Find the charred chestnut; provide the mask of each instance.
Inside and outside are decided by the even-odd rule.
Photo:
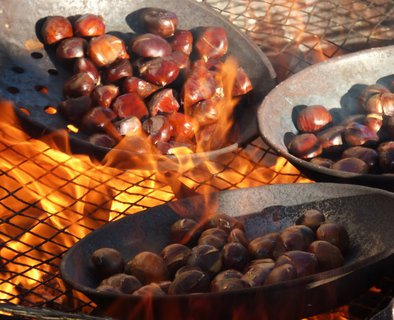
[[[125,272],[136,277],[144,284],[148,284],[152,282],[159,282],[164,280],[168,280],[169,276],[167,267],[162,257],[152,252],[145,251],[138,254],[128,262],[125,268]]]
[[[327,125],[332,122],[332,117],[328,110],[324,106],[320,105],[312,105],[305,108],[300,111],[297,117],[296,122],[297,129],[301,132],[316,132],[320,130]]]
[[[119,251],[112,248],[101,248],[94,251],[91,256],[91,260],[100,277],[103,279],[111,276],[118,273],[123,273],[125,265],[125,262]]]

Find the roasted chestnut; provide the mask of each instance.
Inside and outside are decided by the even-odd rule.
[[[123,136],[129,136],[140,133],[142,129],[142,124],[140,120],[136,117],[133,116],[129,118],[125,118],[114,123],[115,128],[116,128],[118,133]]]
[[[322,152],[322,146],[318,138],[312,133],[306,133],[298,135],[294,136],[294,137],[290,143],[289,148],[290,153],[297,157],[306,159],[313,158],[319,156]]]
[[[60,59],[69,59],[80,58],[84,57],[87,46],[87,42],[85,39],[77,37],[71,37],[73,38],[68,38],[61,41],[58,46],[56,52],[57,57]]]
[[[63,39],[67,38],[71,38],[73,35],[73,30],[71,22],[66,18],[62,16],[50,16],[46,18],[41,30],[41,34],[45,43],[49,45],[53,44]]]
[[[74,22],[74,28],[76,35],[82,36],[89,37],[99,36],[104,34],[106,28],[102,17],[97,15],[91,14],[85,14],[81,16]]]
[[[184,245],[176,243],[167,246],[162,250],[161,254],[167,266],[169,272],[171,276],[174,276],[177,270],[182,267],[186,265],[191,252],[190,248]]]
[[[253,88],[251,81],[248,76],[244,69],[242,67],[238,67],[237,70],[236,77],[235,79],[233,88],[232,93],[233,96],[239,96],[244,95],[251,91]]]
[[[75,122],[80,122],[81,118],[89,111],[92,105],[92,99],[88,96],[80,96],[82,97],[75,98],[71,98],[64,101],[63,101],[59,104],[58,111],[68,118],[70,121]]]
[[[220,58],[226,54],[228,49],[228,41],[227,34],[224,28],[218,27],[201,27],[196,38],[194,45],[195,50],[199,57],[206,61],[210,59]]]
[[[135,277],[131,275],[128,275],[123,273],[119,273],[111,276],[105,279],[101,282],[99,286],[101,287],[104,285],[108,285],[119,290],[121,292],[126,294],[130,294],[139,289],[142,285],[140,281]]]
[[[82,96],[89,96],[95,88],[95,83],[91,76],[87,73],[77,73],[67,80],[64,85],[63,90],[63,96],[66,98],[76,98]]]
[[[294,250],[299,250],[304,251],[308,248],[309,244],[315,240],[315,235],[312,229],[304,225],[294,225],[286,228],[281,232],[278,238],[273,254],[276,258],[284,253],[284,252]]]
[[[317,157],[312,159],[311,158],[310,163],[311,163],[315,165],[327,168],[330,168],[334,163],[334,161],[330,159],[326,158]]]
[[[364,88],[359,98],[361,106],[363,106],[364,109],[366,109],[366,104],[370,97],[377,94],[388,93],[390,92],[388,88],[383,85],[379,84],[372,84],[374,85],[369,85]]]
[[[233,269],[241,271],[245,268],[249,261],[249,252],[242,244],[237,242],[229,243],[224,245],[222,252],[222,259],[223,267],[227,269]]]
[[[277,266],[269,273],[264,283],[266,285],[273,284],[294,279],[297,277],[297,273],[295,268],[293,265],[289,264],[282,264],[284,265]]]
[[[249,283],[242,279],[236,278],[228,278],[230,279],[225,279],[220,281],[216,281],[215,284],[211,283],[211,291],[214,292],[224,292],[238,290],[244,289],[250,287]]]
[[[96,133],[89,136],[88,141],[94,145],[106,148],[112,148],[116,145],[116,141],[112,137],[107,134],[103,133]]]
[[[230,243],[234,242],[238,242],[242,244],[244,247],[248,247],[249,242],[246,236],[244,231],[238,228],[235,228],[231,230],[228,236],[227,241]]]
[[[145,8],[142,12],[140,16],[142,24],[145,28],[145,29],[154,34],[156,34],[166,38],[172,36],[177,28],[178,23],[178,19],[177,15],[173,12],[164,9],[156,8],[150,7],[152,8]]]
[[[174,280],[171,284],[168,290],[169,294],[173,295],[176,294],[184,294],[204,292],[208,292],[210,287],[210,281],[208,276],[204,272],[200,270],[195,269],[191,270],[185,271],[176,276]]]
[[[286,264],[291,264],[295,269],[298,277],[300,277],[315,274],[318,270],[318,261],[316,257],[313,253],[303,251],[295,250],[293,251],[289,251],[285,253],[276,260],[275,267],[280,266]]]
[[[167,39],[171,46],[173,51],[176,51],[181,52],[187,55],[190,55],[192,51],[193,45],[193,36],[191,32],[187,30],[183,30],[177,29],[174,34],[171,38]]]
[[[157,115],[159,112],[164,113],[172,113],[178,111],[180,106],[174,94],[174,90],[169,88],[165,88],[153,94],[148,103],[148,107],[150,115],[153,116]]]
[[[142,296],[147,297],[145,296],[152,297],[161,296],[165,296],[166,294],[158,284],[154,283],[150,283],[150,284],[145,285],[135,291],[134,291],[132,295],[137,296]]]
[[[336,246],[342,251],[340,252],[345,252],[349,247],[350,242],[348,233],[346,229],[342,225],[335,223],[331,222],[327,222],[320,225],[316,232],[316,236],[317,240],[322,240],[327,241]]]
[[[141,57],[152,58],[168,56],[172,51],[171,45],[162,37],[151,33],[147,33],[138,36],[134,38],[132,43],[131,50]]]
[[[94,251],[91,256],[91,260],[99,276],[103,279],[107,278],[115,274],[122,273],[124,272],[125,262],[123,258],[120,253],[116,249],[110,248],[101,248]]]
[[[127,93],[117,97],[113,103],[112,107],[115,113],[121,118],[128,118],[134,116],[141,120],[143,117],[148,116],[148,110],[143,100],[138,94],[134,93]]]
[[[169,279],[168,269],[162,257],[152,252],[144,251],[138,254],[127,263],[125,268],[125,272],[136,277],[144,284],[148,284],[152,282],[158,282]]]
[[[358,146],[354,146],[356,147],[351,147],[345,150],[342,154],[342,158],[357,158],[363,161],[368,165],[369,169],[373,169],[377,166],[378,158],[378,153],[374,149]]]
[[[379,137],[376,132],[369,127],[365,125],[354,122],[353,122],[346,126],[344,133],[344,137],[347,144],[351,146],[356,146],[375,143],[379,141]]]
[[[213,274],[217,273],[221,270],[222,266],[221,256],[220,251],[216,248],[210,245],[197,245],[191,249],[191,254],[188,260],[188,265],[198,267],[205,272],[213,273]]]
[[[242,223],[241,223],[236,219],[226,214],[218,213],[220,214],[215,214],[211,216],[208,220],[205,225],[206,228],[219,228],[227,232],[227,233],[236,228],[243,230],[244,228]]]
[[[90,109],[84,116],[82,120],[82,124],[86,131],[99,131],[103,129],[105,129],[104,130],[108,128],[108,126],[112,126],[112,120],[114,120],[116,116],[112,109],[99,107],[95,107],[95,108]]]
[[[74,67],[74,72],[75,74],[80,73],[87,73],[93,80],[96,85],[100,83],[100,79],[101,79],[98,69],[96,67],[93,62],[86,58],[79,58],[75,60]]]
[[[145,62],[140,66],[139,71],[141,77],[145,80],[154,84],[161,86],[165,86],[173,82],[177,78],[179,73],[179,69],[178,64],[174,61],[170,59],[166,59],[161,57],[158,57]]]
[[[126,50],[124,43],[121,39],[109,34],[104,34],[97,37],[92,38],[89,44],[88,52],[91,59],[98,67],[108,66],[114,62],[119,58],[124,58]]]
[[[316,132],[320,130],[327,125],[332,122],[332,116],[328,110],[324,106],[320,105],[310,105],[301,110],[297,116],[296,123],[297,129],[301,132]]]
[[[250,242],[248,246],[248,250],[252,257],[259,259],[264,258],[272,258],[273,256],[273,252],[279,237],[279,233],[269,233],[265,235],[260,237],[256,238],[251,241]]]
[[[321,145],[325,152],[335,152],[343,148],[343,147],[345,143],[343,137],[342,137],[345,127],[341,125],[336,125],[338,126],[333,126],[320,132],[317,136],[321,144]]]
[[[355,173],[367,173],[369,168],[367,164],[362,160],[354,157],[350,157],[352,158],[346,158],[336,161],[333,165],[332,163],[331,169],[338,170]]]
[[[196,240],[196,238],[199,234],[196,221],[190,218],[183,218],[178,220],[173,224],[172,225],[170,229],[170,238],[172,242],[177,242],[183,244],[188,244],[194,240]]]
[[[394,141],[389,141],[391,142],[385,142],[380,144],[378,148],[379,160],[379,164],[382,171],[391,173],[394,172]]]
[[[308,251],[312,253],[316,256],[318,263],[319,269],[323,271],[328,270],[342,266],[344,263],[344,259],[342,254],[338,247],[334,245],[329,242],[320,240],[316,240],[309,245]]]
[[[366,104],[365,108],[367,113],[375,113],[382,114],[386,116],[394,116],[394,94],[389,92],[385,92],[385,93],[376,94],[371,96],[366,103]]]
[[[271,263],[257,263],[250,266],[242,277],[241,279],[242,279],[248,283],[251,287],[259,286],[264,284],[267,277],[274,268],[275,267],[275,263],[273,262]]]
[[[123,80],[122,87],[124,92],[127,93],[136,93],[143,99],[147,97],[156,91],[159,90],[160,87],[137,77],[127,77],[127,78]]]
[[[381,129],[383,125],[383,115],[375,113],[370,113],[366,115],[365,119],[364,124],[375,132],[378,133]]]
[[[296,224],[301,224],[305,225],[315,231],[316,231],[319,226],[323,223],[325,222],[325,218],[324,214],[320,211],[316,209],[310,209],[308,210],[307,210],[297,219]]]
[[[198,126],[195,120],[191,117],[182,113],[178,112],[173,112],[167,116],[170,123],[173,129],[173,137],[176,142],[186,142],[191,141],[194,137],[198,130]]]
[[[111,105],[114,99],[118,96],[119,92],[119,88],[117,86],[113,85],[105,85],[101,86],[97,86],[92,93],[91,97],[96,105],[105,108],[109,108]]]
[[[106,83],[113,83],[117,82],[117,81],[127,77],[131,77],[133,74],[132,67],[130,61],[126,59],[120,59],[115,62],[106,68],[104,72],[104,76]]]
[[[157,144],[159,141],[164,142],[169,141],[173,133],[173,129],[167,117],[161,115],[157,115],[149,118],[144,121],[142,125],[144,130],[149,136],[153,144]]]

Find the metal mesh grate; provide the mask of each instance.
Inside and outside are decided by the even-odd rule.
[[[28,307],[47,307],[50,311],[42,309],[41,315],[48,311],[53,317],[55,310],[88,314],[96,308],[88,299],[66,288],[59,275],[58,268],[62,254],[77,241],[90,232],[105,223],[153,206],[159,205],[189,193],[233,189],[279,183],[291,183],[308,182],[293,166],[270,150],[259,137],[241,150],[222,156],[214,161],[208,161],[175,177],[183,186],[178,194],[172,181],[157,172],[135,170],[125,171],[105,167],[93,162],[87,157],[70,156],[51,148],[48,142],[35,140],[25,135],[16,122],[7,119],[0,123],[0,285],[0,302],[12,303],[0,309],[11,314],[35,314]],[[342,0],[336,1],[301,0],[295,1],[276,0],[266,1],[241,0],[237,1],[223,1],[207,0],[202,1],[227,17],[254,40],[270,58],[280,81],[312,64],[349,52],[382,45],[394,44],[394,2],[385,0],[357,1]],[[337,318],[347,317],[347,309],[339,311]]]

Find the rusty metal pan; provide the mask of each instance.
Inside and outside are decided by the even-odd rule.
[[[229,146],[219,149],[209,151],[200,156],[211,158],[232,151],[258,135],[256,112],[264,97],[275,85],[276,75],[270,62],[258,46],[224,17],[206,5],[189,0],[177,0],[161,1],[157,0],[137,1],[120,0],[115,2],[103,0],[93,1],[87,1],[25,0],[16,7],[12,1],[2,1],[0,5],[1,15],[0,32],[2,36],[0,42],[0,97],[13,100],[16,104],[28,110],[30,114],[27,118],[24,113],[20,113],[24,118],[29,126],[36,128],[39,133],[64,129],[68,123],[59,115],[48,114],[44,111],[47,106],[57,106],[61,100],[63,83],[70,75],[69,71],[57,64],[52,52],[43,47],[37,35],[44,18],[50,15],[74,16],[79,14],[88,13],[99,14],[103,16],[107,27],[107,32],[115,32],[119,36],[125,39],[130,39],[130,35],[138,29],[137,17],[139,9],[146,7],[158,7],[170,10],[177,14],[180,22],[178,28],[191,30],[200,26],[221,26],[227,31],[229,42],[229,54],[234,55],[250,77],[255,89],[242,103],[235,115],[236,123],[240,130],[240,134],[235,142]],[[100,156],[105,155],[110,149],[95,146],[87,142],[85,134],[81,131],[77,133],[69,133],[74,151],[84,153],[90,153]],[[48,88],[48,94],[44,94],[39,90],[43,86]]]
[[[217,206],[207,206],[201,197],[191,197],[147,210],[108,224],[93,232],[73,246],[64,256],[61,263],[61,273],[64,280],[72,287],[88,296],[104,309],[114,311],[117,318],[126,318],[146,312],[150,307],[154,319],[170,319],[176,315],[182,319],[230,319],[236,315],[246,319],[296,319],[326,311],[346,303],[369,288],[385,270],[393,266],[394,240],[392,233],[394,194],[386,191],[361,186],[318,183],[314,184],[275,185],[221,192],[215,195]],[[226,213],[238,219],[244,223],[247,235],[252,238],[257,235],[267,232],[279,231],[288,226],[293,224],[305,209],[316,208],[326,213],[328,220],[340,223],[349,231],[351,246],[343,267],[274,285],[264,286],[226,293],[208,293],[154,297],[148,304],[143,304],[143,298],[129,295],[115,296],[96,291],[99,280],[94,273],[90,257],[95,250],[102,247],[111,247],[119,250],[127,261],[140,251],[147,250],[159,253],[169,242],[169,230],[172,223],[181,217],[192,217],[197,218],[206,210],[214,210],[218,212]]]
[[[362,89],[367,85],[378,83],[386,85],[390,88],[394,79],[393,59],[394,55],[394,46],[389,46],[365,50],[335,58],[309,67],[285,80],[269,93],[258,110],[258,120],[260,133],[265,141],[276,151],[286,158],[306,175],[317,181],[353,183],[382,188],[394,191],[394,175],[366,174],[356,174],[330,169],[312,164],[290,154],[286,147],[286,136],[298,133],[292,117],[295,106],[317,104],[324,105],[334,116],[337,121],[344,118],[350,114],[354,114],[359,107],[359,96]]]

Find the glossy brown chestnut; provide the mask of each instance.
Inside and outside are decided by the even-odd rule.
[[[111,109],[107,108],[100,107],[97,107],[90,109],[85,115],[82,120],[82,124],[87,131],[97,131],[97,129],[105,129],[108,125],[112,126],[112,120],[114,120],[116,116],[116,115]]]
[[[367,164],[362,160],[354,157],[349,157],[351,158],[347,158],[341,159],[335,162],[331,167],[331,169],[349,172],[356,173],[361,173],[359,174],[367,173],[369,169]]]
[[[382,114],[386,116],[394,116],[394,94],[389,92],[388,93],[384,93],[372,95],[368,100],[366,104],[365,109],[367,113],[375,113]]]
[[[242,277],[241,279],[245,281],[252,287],[263,285],[267,277],[274,268],[275,264],[276,263],[273,262],[269,263],[257,263],[250,266]]]
[[[308,227],[314,231],[316,231],[319,226],[326,221],[325,216],[321,211],[320,211],[316,209],[308,209],[297,219],[296,224],[302,224]]]
[[[182,113],[175,112],[167,116],[171,125],[173,128],[173,134],[175,141],[180,142],[187,142],[192,140],[198,130],[198,126],[195,120],[191,117]]]
[[[139,289],[142,285],[140,281],[135,277],[124,273],[121,273],[110,276],[110,277],[105,279],[101,282],[99,286],[108,285],[113,287],[117,289],[121,292],[126,294],[130,294]]]
[[[253,89],[253,86],[250,79],[248,75],[242,67],[238,67],[237,70],[236,77],[235,79],[233,88],[232,93],[233,96],[240,96],[245,94],[249,92]]]
[[[388,141],[390,142],[385,142],[380,144],[377,150],[378,150],[379,158],[379,165],[382,171],[391,173],[394,172],[394,141]]]
[[[191,253],[191,249],[184,245],[178,243],[174,243],[166,246],[162,251],[161,254],[171,277],[175,275],[176,271],[187,264],[188,259]]]
[[[132,135],[140,133],[142,129],[142,124],[140,120],[136,117],[132,116],[133,117],[125,118],[114,123],[115,128],[116,128],[118,133],[123,136],[132,136]]]
[[[188,265],[194,266],[200,268],[202,271],[207,272],[214,274],[219,272],[222,268],[222,264],[220,251],[216,248],[210,245],[197,245],[191,249],[191,254],[188,260]]]
[[[103,279],[107,278],[115,274],[123,273],[125,265],[125,262],[119,251],[112,248],[101,248],[94,251],[91,256],[91,260],[99,276]]]
[[[41,32],[42,37],[45,44],[50,45],[55,43],[63,39],[73,37],[73,30],[71,22],[66,18],[62,16],[50,16],[46,18],[46,19],[42,27]]]
[[[273,256],[273,252],[279,237],[279,233],[269,233],[267,234],[256,238],[251,241],[250,242],[248,246],[248,250],[250,254],[253,258],[259,259],[264,258],[272,258]]]
[[[298,277],[306,276],[314,274],[318,271],[318,261],[316,257],[313,253],[302,251],[295,250],[293,251],[289,251],[285,253],[276,260],[275,267],[280,266],[286,264],[291,264],[295,269]]]
[[[169,88],[165,88],[153,94],[148,103],[148,107],[150,115],[153,116],[157,115],[159,112],[164,113],[172,113],[178,111],[180,106],[176,98],[176,94],[174,90]]]
[[[215,282],[224,280],[229,279],[238,279],[242,278],[243,274],[239,271],[234,269],[226,269],[217,274],[214,278],[211,283],[211,285],[214,285]]]
[[[94,89],[91,96],[95,104],[104,108],[109,108],[111,105],[114,99],[118,96],[119,92],[119,88],[117,86],[113,85],[102,85],[104,86],[99,86]]]
[[[178,23],[178,19],[177,15],[173,12],[164,9],[149,7],[151,8],[145,8],[142,12],[140,17],[142,24],[146,30],[154,34],[156,34],[166,38],[172,36],[177,28]]]
[[[183,30],[177,29],[174,34],[171,38],[167,39],[171,46],[173,51],[176,51],[181,52],[187,55],[190,55],[192,51],[193,47],[193,37],[192,33],[188,30]]]
[[[366,108],[366,104],[370,97],[377,94],[388,93],[390,92],[388,88],[386,86],[379,84],[372,84],[374,85],[369,85],[364,88],[359,98],[361,104],[364,108],[365,109]]]
[[[309,245],[308,251],[314,254],[318,261],[319,269],[322,271],[328,270],[342,266],[344,263],[344,258],[339,248],[335,246],[329,242],[320,240],[316,240]]]
[[[354,122],[346,126],[344,133],[345,140],[348,145],[352,146],[356,146],[376,143],[380,139],[376,132],[374,131],[369,127],[365,125]]]
[[[197,121],[200,126],[204,126],[207,125],[212,124],[218,121],[219,115],[218,107],[219,101],[216,96],[197,102],[195,105],[192,106],[191,110],[191,114],[193,118]]]
[[[333,165],[334,161],[330,159],[326,158],[317,157],[310,160],[310,163],[315,165],[327,168],[329,168]]]
[[[102,17],[97,15],[91,14],[85,14],[81,16],[74,22],[74,28],[76,35],[82,36],[89,37],[99,36],[104,34],[106,28]]]
[[[175,242],[184,244],[188,244],[199,236],[199,232],[197,232],[197,222],[194,220],[190,218],[183,218],[178,220],[173,224],[172,225],[170,229],[170,238],[172,242]]]
[[[382,127],[383,125],[383,116],[382,114],[370,113],[371,114],[367,114],[367,115],[365,118],[364,124],[375,132],[378,133]]]
[[[190,61],[189,56],[183,53],[178,51],[174,51],[169,55],[165,57],[164,58],[164,59],[173,61],[177,65],[180,70],[189,68],[190,66]]]
[[[84,57],[87,46],[87,42],[85,39],[78,37],[73,37],[71,38],[63,39],[59,44],[56,50],[56,52],[57,58],[62,59],[69,59],[80,58]]]
[[[326,222],[328,223],[321,224],[316,231],[316,236],[317,240],[322,240],[327,241],[336,246],[344,253],[349,248],[350,242],[349,236],[347,230],[341,225],[336,223],[330,222]]]
[[[249,252],[242,244],[237,242],[229,243],[224,245],[222,252],[222,259],[223,267],[227,269],[233,269],[241,271],[245,268],[249,261]]]
[[[86,58],[79,58],[75,60],[74,67],[74,72],[75,74],[80,73],[87,73],[93,80],[96,85],[100,83],[100,79],[101,79],[99,72],[97,68],[94,64],[93,62]]]
[[[125,268],[125,272],[136,277],[144,284],[148,284],[152,282],[158,282],[169,279],[168,269],[162,257],[152,252],[144,251],[138,254],[127,263]]]
[[[112,137],[107,134],[103,133],[96,133],[89,136],[88,141],[94,145],[101,147],[108,148],[112,148],[116,145],[116,141]]]
[[[160,115],[150,117],[143,122],[142,126],[144,130],[149,136],[153,144],[155,144],[160,141],[163,142],[169,141],[173,133],[173,129],[167,117]]]
[[[210,245],[221,250],[227,241],[227,233],[223,230],[219,228],[212,228],[204,231],[202,233],[198,241],[199,246],[200,245]]]
[[[157,283],[151,283],[144,286],[143,286],[135,291],[134,291],[132,295],[137,296],[152,297],[156,297],[165,296],[166,294]]]
[[[234,242],[238,242],[242,244],[244,247],[248,247],[249,242],[246,236],[244,231],[238,228],[235,228],[231,230],[228,236],[227,241],[230,243]]]
[[[376,167],[378,162],[378,154],[376,150],[369,148],[358,146],[354,146],[356,147],[351,147],[345,150],[342,154],[342,158],[357,158],[363,161],[368,165],[369,169],[372,169]]]
[[[114,62],[119,58],[124,58],[125,52],[125,47],[124,42],[120,39],[112,35],[108,34],[104,34],[94,38],[90,41],[88,50],[90,58],[98,67],[108,66]]]
[[[266,285],[273,284],[294,279],[297,277],[297,273],[295,268],[293,265],[289,264],[284,264],[274,268],[269,274],[266,279],[264,283]]]
[[[132,67],[130,61],[126,59],[120,59],[115,62],[106,68],[104,72],[104,78],[106,83],[113,83],[117,82],[117,81],[127,77],[132,77],[133,73]]]
[[[146,33],[138,36],[132,40],[131,50],[135,53],[141,57],[152,58],[168,56],[172,51],[171,45],[163,38],[161,36],[150,33]]]
[[[299,158],[308,159],[313,158],[319,156],[322,152],[322,146],[318,138],[312,133],[303,133],[294,137],[290,143],[289,148],[290,153]]]
[[[209,278],[204,272],[200,270],[195,269],[193,270],[185,271],[180,274],[176,276],[174,280],[170,286],[168,291],[170,295],[183,294],[195,293],[204,292],[208,292],[210,288],[210,283]]]
[[[273,254],[276,258],[281,255],[286,251],[299,250],[304,251],[308,248],[309,244],[315,240],[315,235],[312,229],[304,225],[294,225],[286,228],[281,232],[276,244]]]
[[[134,93],[127,93],[117,97],[113,103],[112,107],[115,113],[121,118],[127,118],[134,116],[141,120],[143,117],[148,116],[148,110],[145,105],[144,101],[142,99],[138,94]]]
[[[337,125],[326,129],[319,133],[317,135],[318,138],[324,151],[329,152],[335,152],[342,149],[344,146],[344,141],[342,137],[345,127],[341,125]]]
[[[296,123],[297,129],[301,132],[316,132],[322,129],[328,124],[332,122],[332,116],[325,106],[319,105],[311,105],[301,110],[297,116]]]
[[[63,96],[66,98],[76,98],[82,96],[89,96],[95,88],[95,83],[91,76],[87,73],[77,73],[69,78],[65,83],[63,89]]]
[[[198,34],[195,40],[194,47],[198,56],[204,60],[207,61],[212,58],[219,58],[223,56],[227,53],[228,47],[228,42],[227,33],[224,28],[218,27],[202,27],[198,30]]]
[[[176,62],[172,60],[159,57],[160,58],[155,58],[145,62],[140,66],[139,71],[141,77],[145,80],[152,83],[160,86],[164,86],[169,84],[173,82],[178,76],[179,72],[179,68]]]
[[[123,91],[126,93],[137,93],[140,97],[144,99],[151,95],[153,93],[160,89],[160,87],[137,77],[127,77],[127,78],[123,80],[122,87]]]
[[[75,98],[71,98],[61,102],[59,105],[58,110],[59,112],[72,122],[80,122],[81,118],[88,112],[92,105],[92,99],[88,96],[80,96],[82,97]]]

